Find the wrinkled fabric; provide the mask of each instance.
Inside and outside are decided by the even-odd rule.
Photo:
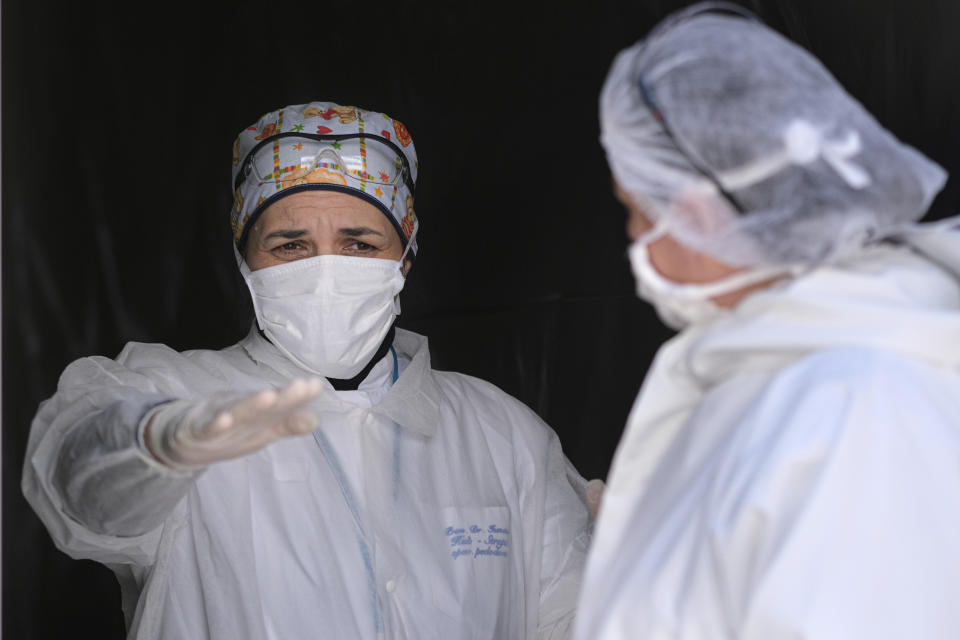
[[[395,384],[393,355],[381,359],[357,391],[327,392],[312,404],[323,425],[312,435],[283,440],[245,458],[215,464],[197,473],[176,473],[160,466],[138,450],[132,436],[139,420],[153,405],[174,398],[194,398],[228,389],[239,392],[280,386],[303,373],[254,330],[243,342],[220,351],[176,352],[160,344],[129,344],[116,360],[93,356],[76,361],[63,373],[57,393],[43,404],[33,424],[22,489],[61,550],[76,558],[89,558],[109,564],[120,580],[130,638],[244,640],[307,638],[568,638],[590,531],[581,478],[565,458],[556,435],[523,405],[483,380],[430,369],[426,338],[398,330]]]
[[[960,591],[960,518],[960,398],[960,272],[949,272],[905,246],[871,246],[849,258],[749,296],[724,319],[682,332],[660,350],[637,399],[614,460],[583,587],[575,636],[581,640],[736,638],[740,640],[773,640],[801,638],[955,639],[960,622],[956,599]]]

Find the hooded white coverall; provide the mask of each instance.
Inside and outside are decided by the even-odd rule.
[[[749,296],[725,318],[682,332],[660,350],[633,408],[610,475],[585,576],[575,634],[580,640],[740,639],[935,640],[960,638],[960,278],[905,247],[871,247],[841,262]]]
[[[116,360],[99,357],[82,358],[65,369],[56,394],[42,405],[32,427],[23,482],[24,491],[61,550],[74,557],[95,559],[110,566],[119,577],[130,638],[175,640],[436,639],[502,640],[569,637],[590,529],[581,478],[565,458],[556,435],[528,407],[489,384],[465,375],[431,370],[426,338],[398,329],[395,341],[398,378],[394,384],[394,356],[389,354],[377,364],[357,391],[326,392],[312,404],[322,418],[316,434],[282,440],[252,455],[212,465],[198,473],[176,473],[153,463],[135,444],[135,427],[152,406],[170,398],[187,399],[225,391],[252,391],[286,385],[291,378],[305,375],[254,330],[240,343],[220,351],[201,350],[179,353],[162,345],[130,343]]]

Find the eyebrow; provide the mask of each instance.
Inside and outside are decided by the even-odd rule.
[[[264,240],[275,238],[281,238],[290,240],[300,238],[308,234],[307,230],[302,229],[281,229],[272,232],[264,236]],[[370,235],[374,235],[383,237],[383,233],[367,227],[355,227],[353,228],[342,228],[337,231],[338,235],[349,237],[360,237]]]
[[[277,238],[292,239],[299,238],[307,234],[307,231],[302,229],[282,229],[270,233],[263,238],[266,239]]]
[[[370,235],[375,235],[383,237],[383,234],[373,229],[365,227],[357,227],[353,228],[342,228],[338,230],[338,234],[342,236],[355,237]]]

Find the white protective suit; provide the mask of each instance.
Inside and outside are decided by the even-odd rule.
[[[614,461],[583,586],[575,636],[581,640],[740,639],[937,640],[960,637],[960,278],[903,246],[868,247],[842,261],[749,296],[726,318],[682,332],[660,350],[636,401]]]
[[[64,553],[107,563],[119,577],[130,638],[179,640],[432,639],[519,639],[568,638],[591,526],[582,496],[583,481],[563,455],[557,436],[527,407],[489,384],[468,376],[431,370],[426,338],[399,329],[394,343],[399,359],[389,354],[377,364],[357,391],[325,392],[312,406],[320,413],[322,426],[315,434],[281,440],[250,456],[215,464],[198,473],[174,473],[150,461],[135,444],[135,427],[151,406],[170,398],[193,398],[224,391],[252,391],[286,385],[291,378],[305,375],[254,330],[243,342],[223,350],[178,353],[162,345],[130,343],[116,360],[93,356],[76,361],[63,373],[57,393],[42,405],[32,428],[23,483],[25,493]]]

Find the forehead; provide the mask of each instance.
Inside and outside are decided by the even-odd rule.
[[[309,190],[291,194],[271,204],[261,215],[251,231],[255,234],[265,232],[278,227],[294,226],[298,228],[318,229],[347,227],[366,227],[386,233],[392,226],[382,212],[374,205],[358,197],[334,191]]]

